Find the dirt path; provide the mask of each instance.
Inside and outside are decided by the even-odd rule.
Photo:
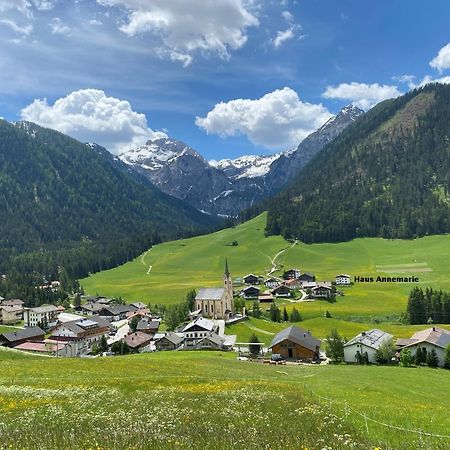
[[[260,333],[270,335],[274,335],[275,333],[264,330],[249,324],[247,322],[243,322],[247,327],[253,331],[256,331]]]
[[[148,267],[148,269],[146,273],[149,275],[152,269],[152,265],[149,265],[145,263],[145,258],[152,248],[151,248],[148,250],[142,255],[141,260],[142,264],[147,267]]]
[[[295,240],[292,245],[281,250],[272,258],[268,257],[272,265],[272,267],[268,273],[267,272],[267,276],[271,277],[273,273],[278,270],[278,265],[276,261],[281,255],[295,246],[298,242],[299,241]]]

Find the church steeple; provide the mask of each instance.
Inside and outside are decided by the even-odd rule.
[[[230,273],[229,271],[227,257],[225,263],[224,277],[226,278],[230,278]]]

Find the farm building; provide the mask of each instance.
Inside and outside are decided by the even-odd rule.
[[[268,294],[264,293],[258,297],[259,302],[264,303],[269,303],[273,302],[274,298],[275,297],[271,294]]]
[[[311,273],[302,273],[297,279],[302,282],[314,282],[316,279],[315,275]]]
[[[435,350],[438,357],[440,367],[444,365],[445,351],[446,347],[450,344],[450,331],[436,327],[432,327],[418,332],[417,332],[409,339],[398,339],[396,343],[398,349],[408,348],[413,356],[414,356],[418,348],[428,353],[433,349]]]
[[[310,334],[310,332],[295,326],[291,326],[283,330],[274,337],[270,346],[273,354],[279,354],[286,359],[301,359],[316,360],[319,356],[319,351],[321,342]]]
[[[15,324],[21,321],[23,314],[23,307],[19,305],[0,305],[0,324]]]
[[[372,363],[376,363],[376,352],[382,344],[384,342],[393,338],[393,336],[378,329],[374,329],[364,332],[362,332],[345,344],[344,345],[344,361],[350,363],[358,362],[358,351],[361,356],[367,355],[368,362]]]
[[[259,277],[253,274],[249,274],[243,277],[244,284],[251,285],[259,284],[260,280]]]
[[[249,286],[242,290],[240,295],[247,299],[255,298],[259,298],[258,297],[261,291],[260,290],[260,289],[254,286]]]
[[[273,295],[277,297],[285,297],[283,298],[289,297],[291,296],[290,289],[285,285],[280,285],[272,290],[271,293]]]
[[[350,285],[351,283],[351,279],[350,275],[346,274],[339,274],[341,275],[337,275],[335,278],[336,285]]]
[[[183,337],[176,333],[172,332],[168,332],[161,337],[155,340],[155,345],[156,349],[160,351],[167,350],[175,350],[181,347],[183,341]]]
[[[223,279],[223,288],[201,288],[195,298],[195,309],[200,310],[202,315],[209,318],[229,320],[234,314],[233,286],[231,276],[228,268],[228,264],[226,261]]]
[[[286,281],[283,283],[291,289],[298,289],[302,288],[302,284],[299,280],[295,279],[290,279]]]
[[[198,349],[210,349],[219,350],[223,349],[225,343],[225,339],[217,334],[215,333],[209,333],[199,341],[196,343],[195,348]]]

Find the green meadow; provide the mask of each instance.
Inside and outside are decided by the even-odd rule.
[[[0,353],[0,444],[2,448],[21,449],[133,449],[196,449],[213,447],[219,449],[284,449],[288,448],[305,449],[325,448],[338,449],[420,449],[448,449],[448,440],[392,430],[370,421],[367,430],[362,413],[377,421],[409,429],[416,429],[435,434],[449,434],[450,417],[447,413],[450,394],[450,379],[448,372],[441,369],[357,366],[269,366],[247,361],[237,361],[235,354],[212,352],[163,352],[122,357],[87,359],[57,359],[32,356],[2,349]]]
[[[335,325],[343,335],[349,337],[369,327],[377,326],[398,336],[409,336],[414,329],[397,325],[399,315],[405,311],[408,294],[414,285],[450,290],[450,266],[447,260],[450,253],[450,235],[432,236],[411,240],[389,240],[374,238],[357,239],[341,243],[305,244],[300,242],[295,245],[278,236],[264,237],[266,213],[234,228],[224,230],[208,235],[160,244],[132,261],[120,267],[95,274],[81,281],[86,293],[93,295],[120,296],[129,301],[142,301],[152,304],[167,304],[181,302],[188,290],[221,285],[224,262],[227,257],[234,280],[251,272],[262,275],[266,274],[272,266],[272,260],[277,254],[278,276],[284,268],[297,267],[304,272],[314,272],[319,280],[333,280],[338,273],[347,273],[352,276],[369,277],[418,276],[419,283],[356,283],[352,286],[343,288],[344,296],[338,296],[336,304],[323,301],[295,303],[277,301],[279,306],[289,311],[294,307],[300,310],[304,321],[303,325],[322,338]],[[242,324],[237,327],[238,336],[247,336],[248,327]],[[333,320],[323,318],[327,309],[332,316]],[[259,337],[267,340],[270,335],[263,333],[257,333]],[[274,330],[279,328],[279,324],[273,324]],[[238,246],[229,245],[237,240]]]

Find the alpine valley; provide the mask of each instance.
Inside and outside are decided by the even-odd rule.
[[[296,148],[268,156],[245,156],[232,160],[208,161],[185,143],[171,139],[160,139],[148,142],[142,146],[124,153],[120,156],[121,160],[146,177],[164,192],[185,201],[197,209],[214,215],[225,216],[233,216],[278,192],[328,143],[334,139],[349,125],[365,113],[359,108],[350,104],[301,142]]]

